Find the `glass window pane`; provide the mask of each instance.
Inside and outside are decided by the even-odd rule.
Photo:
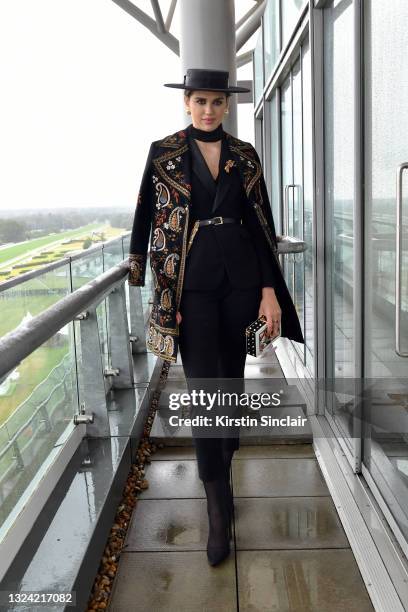
[[[277,92],[275,91],[270,103],[271,107],[270,118],[271,116],[271,162],[272,166],[271,171],[271,175],[272,179],[271,183],[271,204],[276,230],[279,235],[283,233],[281,208],[280,187],[279,149],[279,111],[277,97]]]
[[[263,21],[264,37],[265,74],[265,83],[272,73],[277,61],[280,52],[279,43],[279,0],[269,0],[265,9]]]
[[[404,0],[373,0],[365,3],[365,82],[366,86],[365,107],[365,262],[366,277],[365,286],[364,372],[367,378],[378,381],[377,385],[382,391],[372,409],[376,418],[369,420],[376,425],[367,425],[364,442],[364,461],[404,536],[408,539],[408,440],[407,403],[408,359],[396,353],[396,318],[395,314],[396,292],[396,186],[397,168],[408,161],[408,61],[406,51],[408,47],[408,3]],[[400,326],[401,352],[408,352],[408,168],[403,173],[401,212],[401,289]]]
[[[305,0],[281,0],[282,24],[282,47],[284,47],[289,40],[291,36],[300,13],[303,5],[305,4]]]
[[[314,349],[314,293],[313,260],[314,237],[313,232],[313,161],[312,138],[312,111],[311,88],[311,55],[308,41],[302,46],[302,75],[303,97],[303,217],[303,236],[308,248],[304,253],[305,277],[305,328],[306,364],[310,373],[314,376],[314,365],[313,361]]]
[[[325,135],[324,141],[325,159],[326,260],[326,279],[329,296],[327,315],[327,331],[328,343],[327,347],[328,371],[333,378],[353,377],[355,373],[354,356],[353,286],[354,232],[353,214],[354,200],[354,161],[355,153],[354,130],[354,65],[355,57],[353,45],[354,19],[353,3],[337,0],[324,10],[324,113]],[[342,400],[334,398],[333,415],[342,429],[352,436],[352,420],[348,418],[347,410],[342,411]]]
[[[284,234],[293,236],[293,188],[289,187],[293,184],[293,155],[292,104],[291,75],[289,75],[281,89],[281,122],[282,144],[282,190],[284,201]],[[290,292],[293,297],[294,294],[294,285],[293,264],[288,262],[288,258],[284,258],[284,265],[285,277]]]
[[[300,69],[300,59],[295,64],[292,71],[293,121],[293,174],[294,178],[293,201],[293,207],[292,211],[293,219],[293,236],[297,238],[303,239],[303,158],[302,154],[303,150],[302,127],[302,77]],[[304,261],[303,256],[293,256],[293,263],[294,285],[295,292],[293,297],[303,334],[304,334]]]
[[[303,146],[302,137],[302,87],[300,67],[300,59],[295,64],[292,71],[292,76],[293,82],[292,86],[293,96],[293,169],[294,183],[296,187],[294,195],[293,220],[293,235],[299,238],[303,238],[303,231],[301,227],[303,204],[302,182],[303,184],[302,151]]]
[[[254,52],[254,95],[255,107],[262,96],[264,84],[263,59],[262,31],[262,28],[260,28]]]
[[[283,195],[286,196],[288,210],[285,210],[285,222],[284,233],[292,234],[291,223],[292,215],[287,212],[292,210],[292,189],[287,190],[286,187],[293,184],[292,141],[292,111],[291,88],[290,75],[286,80],[281,89],[281,122],[282,144],[282,167]]]

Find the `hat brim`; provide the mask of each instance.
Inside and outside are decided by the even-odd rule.
[[[220,89],[216,88],[195,87],[187,86],[183,83],[181,84],[169,83],[164,85],[164,86],[172,88],[184,89],[186,90],[211,91],[227,93],[244,93],[252,91],[248,88],[240,87],[236,87],[232,86],[227,88]]]

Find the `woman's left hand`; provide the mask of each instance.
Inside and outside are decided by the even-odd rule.
[[[267,331],[269,336],[273,336],[279,333],[281,321],[281,310],[274,289],[270,287],[264,287],[262,290],[262,298],[259,310],[259,316],[265,316],[267,324]]]

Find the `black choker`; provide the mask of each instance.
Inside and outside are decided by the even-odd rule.
[[[201,141],[208,142],[213,142],[218,141],[222,139],[224,134],[223,128],[221,123],[216,129],[211,131],[207,131],[196,128],[191,124],[188,127],[189,132],[193,138]]]

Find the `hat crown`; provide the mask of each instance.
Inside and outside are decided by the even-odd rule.
[[[184,86],[196,89],[213,87],[217,89],[229,88],[229,75],[228,71],[205,69],[187,69],[187,73],[184,77]]]

